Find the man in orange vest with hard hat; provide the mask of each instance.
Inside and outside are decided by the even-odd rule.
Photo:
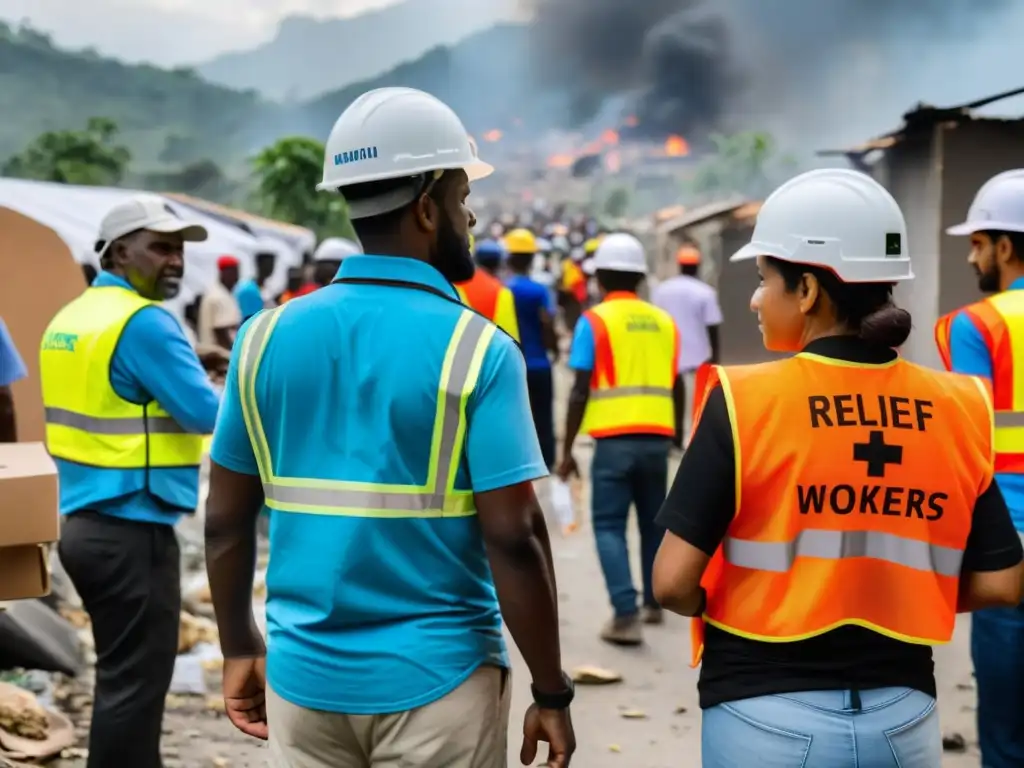
[[[476,245],[475,252],[476,271],[471,279],[454,284],[463,302],[499,326],[518,342],[520,337],[513,296],[496,275],[505,256],[505,250],[499,242],[492,240],[485,240]]]
[[[558,474],[563,480],[579,472],[571,450],[580,430],[596,439],[592,466],[592,518],[599,556],[614,613],[600,634],[604,641],[620,645],[636,645],[642,642],[641,623],[660,624],[663,616],[652,592],[652,567],[664,531],[654,523],[667,491],[669,450],[675,431],[673,392],[678,370],[679,332],[668,313],[638,298],[637,290],[648,271],[643,245],[630,234],[609,234],[597,249],[592,263],[603,300],[580,318],[575,330],[568,365],[576,372],[566,420],[564,448]],[[638,611],[636,590],[631,575],[626,536],[630,506],[636,506],[641,543],[642,613]]]
[[[968,260],[978,274],[978,287],[990,296],[939,319],[935,331],[941,359],[948,370],[983,377],[991,382],[995,414],[995,478],[1019,534],[1024,542],[1024,353],[1020,352],[1024,331],[1024,170],[1012,170],[996,175],[979,190],[968,212],[967,222],[947,229],[949,235],[970,236],[971,248]],[[983,765],[993,768],[1024,765],[1024,604],[1013,608],[991,608],[973,613],[971,646],[978,691],[978,733]],[[1019,377],[1014,370],[1019,363],[1023,368]]]

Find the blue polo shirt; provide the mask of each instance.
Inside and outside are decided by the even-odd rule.
[[[265,305],[259,285],[252,279],[240,282],[236,287],[234,291],[234,295],[238,304],[243,320],[248,319],[263,309]]]
[[[351,714],[382,714],[412,709],[439,699],[457,687],[482,664],[508,666],[500,613],[477,517],[427,519],[363,517],[274,511],[270,513],[270,558],[267,576],[268,682],[277,694],[300,707]],[[387,484],[420,485],[426,482],[441,373],[448,344],[463,309],[454,288],[430,264],[405,258],[362,255],[346,258],[339,271],[341,277],[394,279],[422,284],[443,292],[454,301],[414,289],[337,283],[284,305],[262,356],[255,384],[255,399],[277,475]],[[505,333],[495,333],[484,355],[476,388],[466,405],[466,430],[456,487],[483,493],[543,477],[547,472],[532,424],[522,355]],[[258,467],[244,421],[239,394],[237,359],[251,325],[243,325],[236,343],[211,453],[212,460],[233,472],[258,475]]]
[[[953,372],[981,376],[991,380],[993,376],[993,366],[988,348],[980,332],[967,315],[961,312],[954,317],[950,327],[950,352]],[[994,476],[1010,510],[1016,529],[1024,533],[1024,475],[1000,473]],[[1009,290],[1024,290],[1024,278],[1020,278],[1010,285]]]
[[[124,328],[110,366],[110,382],[115,392],[129,402],[143,403],[154,399],[187,431],[205,434],[212,433],[216,421],[219,399],[177,319],[165,308],[155,305],[137,312]],[[177,501],[176,506],[169,506],[143,490],[147,481],[145,468],[128,470],[99,468],[56,459],[59,476],[61,513],[66,514],[88,510],[137,521],[170,524],[176,523],[184,511],[194,511],[198,500],[199,468],[159,468],[150,470],[149,483],[157,484]],[[134,291],[126,280],[103,270],[96,278],[92,287],[118,286]]]
[[[551,366],[544,340],[540,313],[545,310],[550,315],[554,315],[554,307],[549,290],[539,283],[525,276],[516,275],[507,280],[506,284],[513,295],[519,329],[521,346],[528,370],[549,370]]]
[[[0,318],[0,387],[6,387],[26,377],[28,373],[25,365],[9,333],[4,321]]]

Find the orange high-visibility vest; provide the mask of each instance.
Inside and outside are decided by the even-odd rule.
[[[516,340],[520,340],[518,324],[515,309],[514,298],[510,290],[499,280],[482,269],[477,268],[470,280],[455,284],[456,289],[464,303],[494,322]]]
[[[630,434],[648,434],[672,436],[675,430],[672,392],[677,371],[679,342],[678,329],[669,314],[628,292],[608,293],[604,301],[584,314],[592,328],[595,345],[595,365],[592,373],[590,394],[581,430],[596,438]]]
[[[759,365],[712,368],[709,388],[720,382],[725,397],[735,443],[737,512],[701,581],[708,597],[703,619],[693,621],[693,665],[699,663],[703,650],[703,621],[738,636],[765,642],[793,642],[816,636],[844,625],[858,625],[909,643],[938,644],[950,641],[955,621],[960,571],[976,499],[993,481],[992,411],[985,384],[978,378],[932,371],[900,359],[884,365],[861,365],[803,353],[789,359]]]
[[[997,294],[940,318],[935,327],[935,336],[942,361],[948,371],[952,369],[950,346],[950,330],[953,319],[961,312],[967,316],[982,336],[990,355],[993,373],[991,385],[995,416],[995,469],[997,473],[1024,474],[1024,376],[1014,377],[1015,361],[1020,361],[1024,367],[1024,291],[1014,290]]]

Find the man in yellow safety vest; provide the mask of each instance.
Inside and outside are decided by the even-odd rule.
[[[583,314],[575,329],[568,365],[576,372],[566,420],[564,451],[558,474],[563,480],[578,472],[571,448],[580,430],[596,438],[592,467],[592,517],[599,556],[615,615],[600,634],[605,641],[625,646],[642,643],[641,622],[659,624],[663,615],[652,593],[652,567],[664,532],[654,523],[667,491],[669,450],[675,431],[673,392],[676,385],[680,335],[670,314],[638,298],[636,292],[648,271],[643,245],[633,236],[619,233],[607,236],[597,249],[592,263],[603,301]],[[636,505],[640,533],[643,586],[643,611],[640,615],[630,570],[626,534],[630,506]]]
[[[213,432],[219,400],[179,321],[158,302],[178,294],[184,271],[184,242],[206,240],[206,229],[181,219],[163,198],[143,194],[116,205],[102,221],[97,245],[102,271],[83,294],[61,309],[44,332],[39,356],[48,449],[57,462],[60,484],[60,509],[63,516],[59,556],[91,619],[97,662],[87,768],[161,768],[160,742],[164,704],[177,656],[181,601],[179,549],[173,524],[196,509],[204,435]],[[209,362],[227,363],[223,353],[210,352]]]

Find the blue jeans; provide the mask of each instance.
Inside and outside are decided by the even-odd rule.
[[[722,704],[703,711],[702,748],[704,768],[900,768],[940,768],[942,759],[941,734],[936,700],[922,692],[907,688],[886,688],[859,692],[859,708],[855,694],[848,691],[815,691],[765,696]]]
[[[652,588],[652,573],[654,560],[665,531],[655,524],[655,519],[666,497],[668,480],[668,457],[671,439],[652,436],[597,438],[592,463],[592,521],[599,558],[615,615],[621,618],[637,614],[637,594],[631,574],[626,535],[627,525],[631,504],[636,506],[641,548],[641,567],[644,605],[657,607]]]
[[[972,614],[971,653],[975,671],[978,701],[977,710],[978,732],[983,768],[1018,768],[1024,765],[1024,604],[1014,608],[983,609]]]

